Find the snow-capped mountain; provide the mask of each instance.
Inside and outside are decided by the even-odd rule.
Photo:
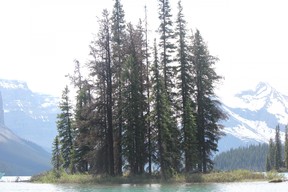
[[[261,82],[252,90],[243,91],[235,95],[233,102],[229,102],[222,101],[223,105],[223,108],[229,116],[228,120],[223,122],[225,135],[219,142],[219,150],[222,151],[241,146],[246,146],[250,144],[263,143],[268,143],[271,137],[273,140],[275,136],[275,128],[279,123],[281,132],[281,138],[284,142],[284,131],[285,127],[288,123],[288,97],[282,94],[268,84]]]
[[[52,146],[52,142],[54,138],[57,133],[56,124],[56,119],[58,112],[59,114],[58,103],[59,99],[55,97],[48,95],[37,93],[35,93],[30,90],[25,82],[14,80],[8,80],[0,79],[0,90],[2,97],[3,102],[3,107],[5,119],[5,125],[10,128],[13,132],[26,140],[28,140],[38,144],[50,152]]]

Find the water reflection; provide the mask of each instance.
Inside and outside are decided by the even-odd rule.
[[[210,184],[192,184],[164,185],[156,184],[134,185],[129,184],[117,185],[87,185],[65,184],[40,184],[17,182],[19,183],[11,182],[0,182],[0,191],[6,192],[287,192],[288,186],[288,182],[279,183],[257,182],[230,183]]]

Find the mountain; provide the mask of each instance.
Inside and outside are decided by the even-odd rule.
[[[267,83],[260,82],[253,90],[249,90],[243,91],[235,95],[232,102],[228,102],[222,101],[223,105],[223,110],[229,115],[229,119],[221,123],[225,126],[223,132],[227,135],[219,140],[219,152],[226,151],[232,148],[236,148],[242,146],[248,146],[252,144],[268,143],[270,138],[275,138],[275,128],[279,123],[281,131],[281,138],[284,143],[284,129],[288,122],[288,97],[276,90]]]
[[[42,173],[40,172],[46,171],[51,169],[50,158],[51,160],[51,155],[41,147],[33,143],[20,138],[11,131],[6,126],[0,125],[0,168],[1,172],[5,172],[5,175],[10,176],[27,176]]]
[[[45,94],[35,93],[30,90],[25,82],[14,80],[8,80],[0,79],[0,92],[2,93],[4,114],[5,118],[5,125],[15,133],[25,140],[28,140],[38,144],[46,150],[51,151],[52,144],[53,140],[57,133],[56,122],[56,118],[59,111],[58,106],[58,98]]]
[[[21,176],[25,175],[27,176],[37,174],[47,170],[51,169],[50,158],[51,160],[51,155],[46,151],[42,148],[34,143],[23,139],[19,137],[6,127],[4,123],[5,122],[4,117],[3,103],[0,91],[0,168],[1,172],[5,172],[5,175],[9,176],[14,175]]]

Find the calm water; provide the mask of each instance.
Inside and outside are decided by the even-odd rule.
[[[288,182],[278,183],[258,182],[236,183],[209,184],[192,184],[170,185],[161,185],[157,184],[145,185],[130,185],[126,184],[122,185],[104,186],[98,185],[72,185],[64,184],[66,185],[43,184],[24,183],[4,182],[0,182],[0,192],[155,192],[218,192],[288,192]]]

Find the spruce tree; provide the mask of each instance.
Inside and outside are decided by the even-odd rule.
[[[278,124],[275,129],[276,133],[275,131],[275,158],[274,156],[275,160],[275,168],[277,171],[281,168],[282,164],[282,148],[281,150],[282,146],[280,137],[280,128],[279,124]]]
[[[175,47],[173,43],[174,37],[173,25],[172,18],[171,10],[169,0],[158,0],[159,4],[159,15],[160,25],[158,31],[160,35],[160,40],[159,45],[161,49],[160,55],[161,57],[160,63],[162,64],[163,75],[164,81],[164,86],[168,93],[169,94],[170,94],[174,85],[172,82],[175,71],[175,69],[173,65],[172,64],[173,60],[173,56],[172,53],[175,52]],[[171,94],[167,96],[171,97]]]
[[[89,67],[90,67],[90,73],[95,79],[93,90],[94,94],[94,102],[93,106],[94,124],[96,123],[94,133],[96,138],[98,139],[96,144],[97,148],[93,155],[97,155],[97,157],[93,159],[96,172],[101,172],[103,171],[112,176],[115,174],[114,165],[115,165],[114,152],[114,132],[113,121],[114,117],[113,112],[113,84],[112,80],[113,76],[112,63],[111,32],[110,28],[111,26],[109,14],[107,10],[105,9],[102,14],[102,19],[98,21],[100,28],[98,34],[98,39],[93,42],[93,46],[91,46],[91,55],[94,60],[91,60]],[[98,160],[104,164],[104,167],[99,165]]]
[[[157,145],[158,147],[157,152],[158,152],[156,160],[159,164],[161,177],[164,179],[168,179],[176,171],[179,164],[175,166],[175,161],[179,161],[178,157],[179,158],[176,147],[178,147],[177,143],[174,142],[174,139],[178,136],[172,131],[175,125],[173,122],[171,107],[165,87],[164,82],[164,78],[161,74],[159,70],[159,65],[157,49],[156,45],[156,41],[155,39],[154,48],[154,62],[152,70],[153,73],[152,78],[152,85],[153,109],[151,113],[153,114],[153,124],[155,127],[155,131],[157,134]]]
[[[179,104],[182,124],[182,135],[183,139],[182,144],[184,155],[185,171],[188,172],[192,171],[193,167],[195,167],[197,161],[196,157],[197,153],[196,126],[194,114],[195,109],[195,103],[193,102],[194,88],[193,90],[194,85],[193,76],[193,65],[190,59],[188,49],[188,45],[185,43],[188,42],[186,35],[187,32],[186,27],[186,22],[184,18],[183,12],[183,8],[180,0],[178,3],[178,13],[176,23],[176,28],[175,33],[177,40],[177,60],[179,64],[178,83],[179,81],[178,88],[180,93],[179,98],[180,96],[181,100]]]
[[[273,140],[271,138],[269,141],[269,148],[268,157],[267,159],[269,160],[270,170],[275,169],[275,163],[276,165],[275,160],[275,144]]]
[[[136,29],[129,23],[128,28],[127,55],[128,56],[125,62],[125,66],[123,68],[123,73],[122,77],[123,87],[123,103],[125,107],[123,107],[123,153],[128,161],[130,169],[131,174],[144,174],[144,166],[147,160],[146,156],[146,152],[145,139],[147,129],[144,115],[147,105],[143,87],[145,78],[145,73],[144,62],[145,54],[143,51],[143,31],[140,26]]]
[[[111,54],[113,65],[113,70],[115,71],[114,80],[113,84],[115,89],[114,91],[114,104],[113,108],[115,119],[115,127],[116,127],[114,135],[115,145],[114,151],[115,155],[115,170],[117,175],[122,175],[122,139],[123,119],[122,115],[123,105],[123,101],[122,85],[123,87],[122,78],[122,71],[124,63],[124,57],[125,53],[124,49],[124,43],[126,39],[126,35],[125,30],[126,26],[125,19],[125,13],[123,9],[123,5],[122,5],[120,0],[115,0],[113,11],[111,19],[112,20],[111,27],[111,40],[112,56]]]
[[[72,119],[72,104],[69,97],[69,90],[67,85],[63,91],[60,103],[59,102],[59,107],[61,112],[57,116],[57,127],[59,135],[59,140],[61,144],[61,151],[64,159],[64,163],[63,167],[66,169],[69,168],[70,164],[72,161],[71,157],[71,153],[73,148],[73,140]]]
[[[63,159],[61,151],[61,145],[59,139],[59,138],[57,135],[54,139],[53,143],[52,152],[52,158],[51,162],[53,167],[53,170],[56,171],[57,174],[59,174],[59,172],[63,165]]]
[[[146,122],[148,130],[147,131],[147,146],[148,164],[148,171],[151,176],[152,172],[152,157],[153,153],[152,142],[152,131],[150,117],[150,110],[151,112],[150,106],[151,108],[150,99],[150,91],[151,87],[150,78],[150,69],[149,54],[148,35],[148,23],[147,12],[147,8],[145,5],[145,52],[146,70],[146,84],[147,102],[147,107]]]
[[[207,47],[200,34],[199,30],[197,30],[194,36],[192,51],[194,66],[195,73],[196,91],[197,113],[196,119],[197,127],[197,139],[199,143],[198,148],[200,160],[201,162],[199,166],[200,171],[205,172],[213,168],[213,163],[211,157],[212,153],[217,151],[218,141],[222,135],[221,130],[224,127],[218,121],[225,119],[226,115],[220,107],[221,104],[217,98],[214,91],[215,85],[221,78],[221,76],[217,75],[213,67],[218,59],[210,54]]]
[[[172,164],[172,170],[178,172],[181,168],[181,162],[180,164],[181,159],[180,142],[181,141],[179,128],[177,126],[177,111],[175,87],[175,83],[176,78],[177,68],[173,62],[174,60],[175,46],[173,41],[175,41],[175,35],[173,30],[173,26],[171,10],[169,0],[158,0],[159,4],[159,15],[160,25],[158,29],[158,33],[160,34],[160,39],[159,43],[160,51],[160,59],[159,66],[158,70],[161,70],[163,75],[164,89],[168,98],[167,105],[171,108],[168,112],[170,115],[170,119],[169,117],[170,124],[167,128],[168,133],[173,136],[167,140],[167,147],[169,147],[170,152],[173,159]]]
[[[91,134],[91,130],[90,132],[92,126],[88,118],[91,111],[89,108],[92,102],[91,99],[91,86],[86,79],[83,78],[80,68],[80,64],[79,61],[75,60],[75,67],[73,75],[69,75],[70,79],[76,90],[76,104],[74,112],[74,121],[72,125],[75,133],[74,151],[72,155],[74,156],[75,160],[75,164],[77,164],[77,171],[82,172],[88,172],[89,163],[88,159],[89,159],[88,155],[91,151],[93,147],[90,141]]]
[[[266,172],[267,172],[271,171],[272,167],[271,169],[271,162],[269,157],[267,154],[266,161]]]
[[[284,149],[284,153],[285,161],[284,159],[286,169],[288,169],[288,125],[286,125],[285,128],[285,140]]]

